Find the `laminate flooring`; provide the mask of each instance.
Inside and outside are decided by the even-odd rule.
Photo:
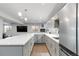
[[[32,51],[31,56],[50,56],[50,55],[47,48],[46,44],[40,44],[42,43],[38,44],[34,44]]]

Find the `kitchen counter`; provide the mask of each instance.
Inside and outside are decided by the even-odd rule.
[[[44,34],[53,40],[57,43],[59,44],[59,39],[55,39],[54,37],[59,37],[59,35],[49,34]]]
[[[26,33],[28,34],[16,35],[18,36],[9,37],[5,39],[1,39],[0,41],[0,45],[25,45],[27,41],[28,43],[29,39],[30,39],[36,34],[44,34],[52,39],[58,43],[59,43],[59,40],[58,40],[52,37],[60,37],[57,35],[44,33]]]
[[[11,37],[6,38],[4,39],[0,39],[0,45],[25,45],[27,41],[28,43],[29,39],[31,39],[34,35],[35,34],[27,33],[29,34],[24,34]]]
[[[27,33],[27,34],[21,34],[21,35],[18,35],[13,37],[10,37],[3,39],[0,40],[0,56],[30,56],[30,53],[31,53],[33,46],[35,42],[34,41],[35,40],[35,35],[37,35],[38,34],[38,36],[42,34],[42,35],[44,35],[50,39],[44,39],[50,41],[48,45],[48,48],[49,48],[51,55],[53,55],[51,52],[52,51],[52,49],[50,49],[51,46],[49,47],[50,44],[50,42],[52,43],[52,42],[58,42],[56,44],[59,45],[59,40],[55,39],[53,37],[56,37],[57,35],[53,35],[53,34],[47,34],[47,33]],[[57,47],[57,46],[54,46]],[[53,40],[51,41],[51,40]],[[46,43],[47,44],[47,43]],[[58,48],[57,49],[58,49]],[[54,54],[55,55],[55,54]],[[57,55],[57,54],[56,54]]]

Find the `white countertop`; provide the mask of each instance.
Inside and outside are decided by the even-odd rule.
[[[49,37],[49,38],[53,40],[57,43],[59,44],[59,39],[55,39],[54,37],[59,37],[59,34],[55,34],[43,33],[35,33],[33,34],[38,34],[39,35],[44,34]]]
[[[59,37],[59,35],[51,34],[44,34],[46,35],[57,43],[59,44],[59,39],[55,39],[54,37]]]
[[[9,37],[5,39],[1,39],[0,41],[0,45],[25,45],[26,42],[28,42],[28,40],[32,38],[34,35],[35,34],[27,33],[29,34],[24,34],[11,37]]]
[[[46,35],[58,43],[59,43],[59,40],[58,40],[52,37],[58,37],[58,35],[49,34],[45,33],[26,33],[28,34],[16,35],[18,36],[9,37],[5,39],[0,39],[0,45],[25,45],[25,43],[26,43],[36,34],[45,34]]]

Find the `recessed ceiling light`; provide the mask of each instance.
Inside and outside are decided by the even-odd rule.
[[[22,16],[22,13],[20,12],[17,13],[19,14],[17,15]]]
[[[64,19],[66,20],[64,21],[69,22],[69,19],[67,18]]]
[[[39,18],[42,19],[42,17]]]
[[[54,20],[59,18],[56,16],[55,16],[51,18],[54,19]]]
[[[27,21],[27,18],[24,18],[25,21]]]

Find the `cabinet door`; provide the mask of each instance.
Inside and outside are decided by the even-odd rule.
[[[34,44],[33,38],[31,39],[27,42],[23,48],[23,55],[26,56],[30,56],[32,49],[32,48]]]
[[[39,36],[35,35],[33,41],[34,39],[34,43],[38,43],[38,37]]]
[[[58,56],[59,56],[59,44],[55,43],[55,49],[56,47],[55,52],[56,50],[55,55]]]
[[[38,35],[38,43],[42,43],[42,36],[44,35]]]
[[[41,35],[39,39],[38,40],[39,43],[45,43],[44,36],[45,35]]]
[[[29,46],[27,42],[26,44],[23,48],[23,56],[29,56],[29,52],[28,49],[29,51]]]
[[[59,44],[55,42],[55,41],[48,37],[45,37],[45,41],[49,51],[52,56],[58,56],[59,54]]]
[[[44,36],[45,35],[39,34],[37,35],[35,35],[34,43],[45,43]]]
[[[53,41],[51,41],[51,47],[50,45],[51,50],[50,48],[51,52],[51,55],[54,56],[55,56],[55,55],[56,49],[55,51],[56,48],[55,49],[56,45],[55,47],[55,42]]]
[[[45,35],[43,35],[42,38],[42,43],[46,43],[45,40]]]

